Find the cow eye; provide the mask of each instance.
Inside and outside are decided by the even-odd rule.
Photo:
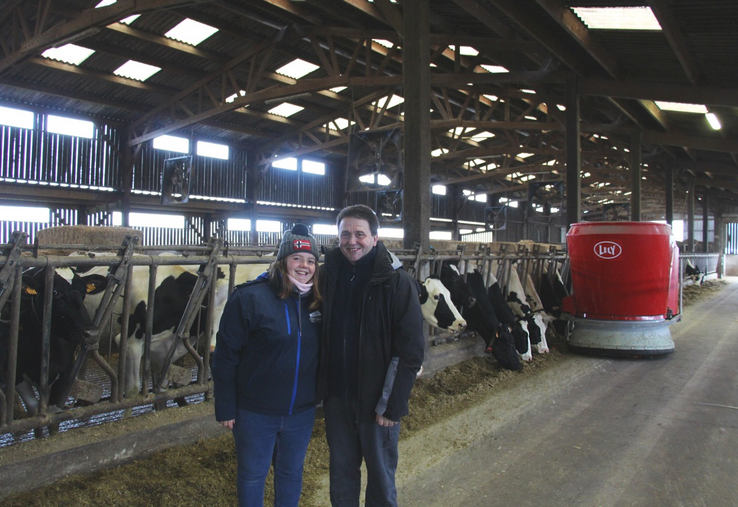
[[[434,297],[434,301],[435,300],[437,301],[441,299],[441,296],[439,295],[435,295]]]

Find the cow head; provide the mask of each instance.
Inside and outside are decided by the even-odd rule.
[[[430,276],[421,285],[421,292],[420,297],[421,307],[425,320],[431,325],[443,329],[447,329],[456,332],[464,330],[466,326],[466,322],[452,302],[450,292],[441,282],[439,278],[435,276]]]
[[[447,288],[450,293],[451,300],[456,307],[472,308],[477,301],[471,290],[459,272],[457,267],[451,264],[444,263],[442,267],[440,278],[443,285]]]
[[[86,292],[85,282],[71,268],[57,268],[54,278],[51,312],[51,328],[52,344],[55,338],[78,345],[83,343],[84,337],[84,331],[92,326],[92,322],[83,302]],[[44,269],[32,269],[23,274],[21,293],[22,298],[21,307],[24,314],[23,324],[35,329],[34,323],[40,327],[43,320],[43,304],[45,292]]]

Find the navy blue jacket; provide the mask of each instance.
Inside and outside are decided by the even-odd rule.
[[[316,380],[320,346],[318,313],[309,311],[311,296],[300,297],[296,295],[286,300],[281,300],[270,287],[265,273],[253,281],[236,287],[225,306],[217,335],[212,367],[214,387],[216,421],[235,420],[238,407],[253,412],[271,415],[287,415],[304,411],[316,404]]]

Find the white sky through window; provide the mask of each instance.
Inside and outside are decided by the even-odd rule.
[[[0,124],[16,127],[30,129],[34,128],[34,112],[5,107],[0,107]]]

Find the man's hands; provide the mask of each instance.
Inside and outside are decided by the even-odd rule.
[[[225,427],[229,429],[229,430],[233,430],[234,425],[235,423],[235,419],[231,420],[225,421],[219,421],[220,424]]]
[[[389,420],[381,415],[377,414],[376,419],[377,424],[384,427],[391,427],[397,424],[398,424],[398,422]]]

